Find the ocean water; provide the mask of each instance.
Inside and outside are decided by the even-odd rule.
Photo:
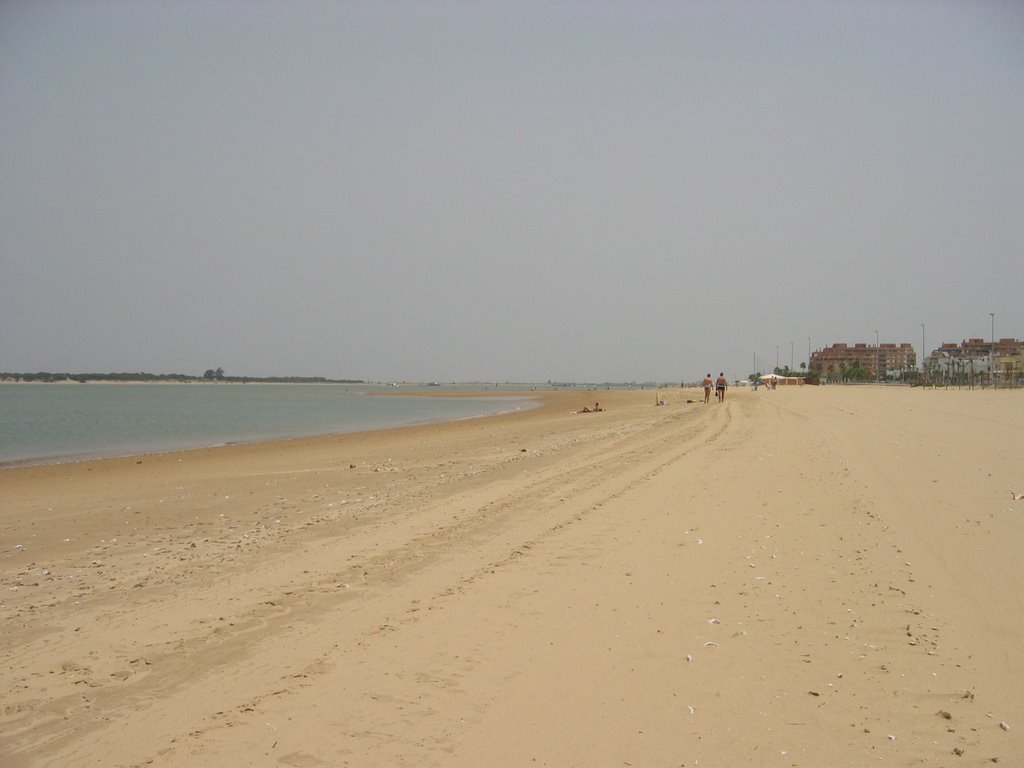
[[[62,462],[109,456],[121,456],[236,443],[380,429],[424,423],[463,419],[532,407],[527,391],[522,398],[488,397],[485,392],[470,398],[442,398],[408,395],[372,396],[372,386],[330,385],[114,384],[0,384],[0,464]]]

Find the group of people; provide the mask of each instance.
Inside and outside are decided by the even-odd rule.
[[[720,372],[717,378],[713,380],[710,373],[707,373],[703,380],[704,394],[704,404],[709,403],[712,390],[714,388],[716,398],[720,404],[724,402],[726,391],[728,387],[728,381],[725,376],[724,372]],[[604,410],[596,401],[593,408],[585,406],[577,412],[582,413],[600,412]],[[661,398],[659,394],[656,398],[656,405],[666,405],[665,401]],[[773,376],[770,385],[773,389],[775,386],[775,377]]]
[[[710,372],[707,374],[703,381],[704,391],[704,403],[708,404],[711,394],[712,386],[714,386],[716,397],[719,402],[724,402],[725,395],[727,387],[727,380],[722,371],[713,382]]]

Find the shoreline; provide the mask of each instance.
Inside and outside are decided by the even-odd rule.
[[[138,450],[116,448],[87,450],[70,453],[0,459],[0,473],[19,467],[40,466],[55,464],[71,464],[108,459],[141,457],[169,453],[272,442],[300,440],[312,437],[326,437],[456,421],[487,418],[522,409],[528,410],[537,406],[533,404],[541,393],[514,390],[483,393],[462,390],[442,391],[425,390],[414,392],[402,392],[390,391],[355,393],[369,397],[416,399],[455,399],[497,403],[506,400],[514,400],[518,406],[503,410],[484,409],[480,414],[462,415],[401,417],[397,423],[374,426],[355,425],[350,429],[340,429],[336,431],[288,434],[201,442],[194,442],[186,438],[164,442],[166,446],[143,447]],[[149,382],[95,382],[99,384],[132,385],[136,384],[148,386]],[[324,386],[303,384],[287,386]],[[268,383],[272,387],[281,385]],[[334,387],[348,385],[328,385]]]
[[[565,407],[559,400],[581,400],[580,393],[542,392],[527,393],[512,391],[481,396],[472,392],[439,392],[408,394],[391,392],[371,393],[372,397],[411,397],[469,399],[511,399],[520,401],[526,406],[472,416],[460,416],[419,421],[393,426],[348,431],[247,440],[113,455],[93,455],[67,460],[28,459],[0,462],[0,478],[4,472],[45,468],[72,467],[87,464],[110,462],[128,463],[134,461],[170,457],[178,460],[194,455],[257,449],[260,453],[319,447],[323,445],[343,441],[347,438],[373,440],[377,438],[394,437],[397,442],[414,439],[419,432],[439,427],[478,423],[486,425],[490,420],[499,420],[536,413],[548,415]]]
[[[0,545],[0,682],[7,694],[0,760],[10,768],[274,763],[283,766],[496,765],[777,765],[948,764],[957,759],[1007,762],[1024,753],[1024,706],[1014,686],[1024,668],[1024,580],[1018,557],[1024,542],[1024,503],[1007,498],[1017,487],[1024,400],[1001,393],[804,387],[757,393],[730,390],[724,404],[703,405],[696,390],[662,390],[668,405],[654,407],[654,392],[600,392],[602,413],[576,413],[595,393],[543,393],[542,407],[483,419],[4,472]]]

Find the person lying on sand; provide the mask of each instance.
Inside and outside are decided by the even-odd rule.
[[[600,406],[598,402],[594,402],[596,403],[592,409],[586,406],[583,407],[578,413],[600,412],[604,410]]]

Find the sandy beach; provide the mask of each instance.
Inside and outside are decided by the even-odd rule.
[[[477,420],[388,431],[2,471],[0,475],[0,765],[22,767],[199,766],[889,766],[1020,765],[1024,759],[1024,500],[1024,410],[1022,391],[931,391],[870,387],[785,387],[773,392],[730,389],[725,403],[704,406],[696,390],[662,390],[668,404],[656,408],[654,392],[549,392],[536,410]],[[598,399],[605,412],[572,413]]]

